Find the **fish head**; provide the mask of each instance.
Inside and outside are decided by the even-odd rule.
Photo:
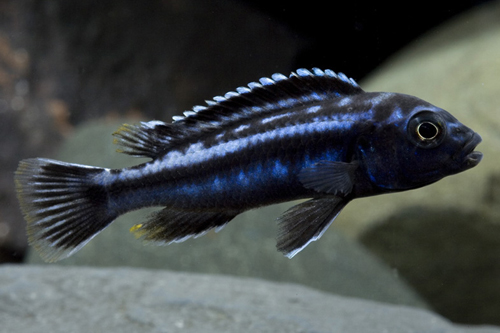
[[[474,150],[478,144],[482,141],[481,137],[471,129],[461,123],[447,111],[440,109],[435,111],[427,110],[420,111],[412,116],[409,120],[406,127],[407,147],[406,152],[412,155],[409,161],[412,164],[406,166],[409,170],[414,170],[415,174],[431,175],[435,174],[442,177],[458,173],[469,169],[479,164],[482,158],[482,153]]]
[[[376,187],[391,191],[407,190],[424,186],[440,180],[444,177],[462,172],[478,165],[482,158],[482,153],[474,150],[481,141],[480,135],[461,123],[447,111],[411,96],[405,97],[413,101],[409,103],[400,103],[397,108],[399,117],[386,112],[387,116],[372,128],[370,135],[361,139],[359,146],[361,164],[370,180]]]

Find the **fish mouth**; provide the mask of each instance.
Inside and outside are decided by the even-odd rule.
[[[477,133],[473,133],[471,137],[466,143],[463,148],[464,154],[465,155],[464,164],[465,169],[468,169],[473,167],[477,165],[481,161],[483,157],[482,153],[478,151],[473,151],[476,147],[482,140],[481,136]]]

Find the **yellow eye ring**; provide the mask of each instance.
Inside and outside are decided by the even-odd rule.
[[[440,128],[432,122],[425,121],[417,125],[416,132],[418,136],[421,141],[429,141],[434,139],[438,136],[440,132]]]

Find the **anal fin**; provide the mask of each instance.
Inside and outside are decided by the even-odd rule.
[[[315,198],[292,207],[278,218],[278,224],[277,249],[290,259],[303,249],[311,242],[319,239],[349,201],[345,199],[337,197],[329,197],[325,198]]]
[[[155,243],[159,245],[165,245],[174,242],[182,242],[191,237],[195,238],[204,234],[213,228],[220,229],[241,212],[237,211],[192,211],[168,208],[164,208],[163,210],[153,213],[148,221],[144,223],[135,225],[129,230],[139,238],[143,238],[146,241]]]

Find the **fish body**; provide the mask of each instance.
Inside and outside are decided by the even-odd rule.
[[[178,242],[223,226],[241,212],[266,205],[298,199],[311,198],[287,211],[279,219],[278,249],[290,258],[321,236],[347,203],[356,198],[417,188],[430,184],[442,178],[471,168],[480,162],[482,154],[473,150],[482,138],[446,111],[416,97],[397,93],[365,92],[352,80],[342,74],[316,69],[311,70],[299,69],[288,77],[277,74],[208,101],[206,106],[197,106],[169,124],[159,121],[144,122],[139,125],[125,125],[113,135],[122,152],[136,156],[152,158],[149,162],[125,169],[109,169],[85,166],[45,159],[22,160],[16,173],[18,197],[26,219],[29,240],[47,262],[58,260],[73,254],[119,216],[132,210],[153,206],[166,207],[152,215],[150,219],[133,227],[132,231],[147,240],[159,243]]]

